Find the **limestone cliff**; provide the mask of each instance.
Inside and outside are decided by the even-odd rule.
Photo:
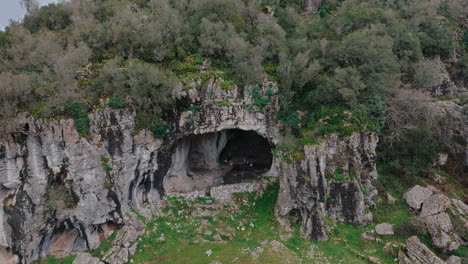
[[[22,118],[19,131],[0,138],[0,234],[0,258],[15,261],[18,256],[21,263],[30,263],[35,259],[49,255],[63,256],[73,252],[96,248],[109,232],[126,224],[125,215],[132,209],[149,212],[152,208],[157,207],[160,197],[172,187],[192,184],[194,191],[193,178],[194,164],[215,166],[227,141],[221,137],[231,134],[230,130],[252,131],[264,138],[271,150],[277,145],[281,126],[277,118],[279,108],[276,84],[267,82],[260,86],[253,87],[221,89],[220,80],[212,79],[205,86],[177,92],[179,110],[174,110],[175,117],[171,126],[171,132],[164,140],[154,139],[148,131],[134,132],[134,114],[125,110],[98,109],[89,115],[91,127],[89,135],[81,138],[74,127],[73,120],[39,120],[32,118]],[[354,133],[351,137],[342,139],[332,135],[318,145],[305,147],[305,159],[289,163],[276,156],[270,164],[254,157],[249,161],[251,167],[257,164],[271,166],[265,174],[279,178],[281,187],[277,210],[278,221],[287,227],[289,214],[300,211],[303,235],[315,239],[327,239],[327,231],[324,218],[328,216],[336,220],[364,224],[371,220],[371,215],[365,213],[367,207],[372,206],[372,196],[377,193],[371,182],[375,177],[375,150],[377,139],[373,134]],[[269,98],[266,106],[255,104],[253,93],[258,97]],[[192,135],[204,136],[203,140],[184,142]],[[210,188],[222,183],[214,182],[203,187]],[[339,172],[343,174],[338,179],[331,176]],[[233,159],[228,166],[236,166],[237,161]],[[243,153],[234,149],[232,153]]]

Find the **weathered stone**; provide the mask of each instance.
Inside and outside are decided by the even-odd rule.
[[[242,192],[254,192],[262,189],[263,185],[259,182],[248,182],[244,183],[240,183],[236,184],[224,185],[216,187],[211,188],[210,192],[210,196],[218,201],[225,202],[230,201],[232,198],[232,194]]]
[[[458,234],[454,230],[449,215],[444,213],[439,214],[427,216],[428,217],[421,218],[424,222],[431,236],[432,244],[436,247],[445,252],[456,250],[460,246],[461,240]]]
[[[430,179],[432,179],[435,183],[440,184],[445,184],[447,181],[447,177],[440,174],[441,173],[434,172],[430,172],[429,175]]]
[[[446,263],[449,264],[462,264],[462,261],[460,257],[456,256],[451,256],[447,259]]]
[[[376,225],[375,230],[377,234],[382,235],[394,235],[393,225],[387,223],[384,223]]]
[[[418,210],[420,209],[422,204],[424,200],[431,196],[434,193],[428,188],[417,185],[408,190],[408,191],[404,193],[403,197],[408,205],[412,208]]]
[[[328,238],[324,217],[328,216],[339,222],[350,222],[361,225],[370,223],[372,219],[372,213],[366,213],[366,207],[370,206],[363,194],[363,189],[367,189],[371,194],[375,188],[372,183],[378,174],[375,167],[376,155],[375,149],[378,139],[373,133],[363,134],[354,133],[344,141],[339,141],[337,135],[332,135],[326,138],[322,143],[312,146],[304,146],[305,158],[294,163],[288,163],[276,160],[276,167],[280,176],[280,191],[275,213],[277,219],[284,228],[290,229],[289,214],[298,214],[302,222],[301,231],[304,237],[308,237],[317,240],[324,240]],[[333,179],[332,172],[340,168],[344,174],[341,181]],[[355,176],[350,178],[349,174]]]
[[[78,254],[73,262],[73,264],[103,264],[103,262],[101,262],[99,258],[95,257],[88,253],[82,253]]]
[[[0,263],[5,264],[19,264],[20,262],[20,260],[18,256],[12,253],[8,250],[2,247],[0,247]]]
[[[117,231],[117,234],[115,240],[113,241],[113,245],[119,246],[128,247],[134,242],[135,242],[139,235],[138,233],[133,226],[124,226],[122,229]]]
[[[422,243],[420,241],[416,236],[413,236],[408,239],[406,243],[406,247],[401,249],[398,255],[399,264],[445,264],[445,262],[434,254],[429,248]]]
[[[114,246],[110,249],[109,249],[102,259],[105,263],[110,264],[126,264],[128,261],[129,253],[127,248],[123,248],[118,246]]]
[[[371,230],[373,231],[367,231],[361,234],[361,239],[366,243],[377,242],[381,242],[381,240],[375,236],[375,231]]]
[[[401,246],[397,243],[395,243],[387,242],[383,248],[384,253],[391,256],[396,257],[398,256],[399,249]]]
[[[391,194],[387,193],[387,200],[388,204],[392,205],[395,204],[396,200],[396,198],[394,198]]]
[[[442,166],[446,165],[448,160],[448,153],[440,153],[438,154],[437,165]]]
[[[49,254],[57,258],[62,258],[66,256],[72,252],[73,250],[73,246],[78,236],[78,231],[75,229],[67,231],[66,231],[61,234],[55,241],[53,241],[49,248]]]
[[[454,213],[465,216],[466,214],[468,217],[468,205],[467,205],[461,201],[457,199],[452,199],[452,204],[455,209],[455,211]]]
[[[446,210],[451,204],[451,202],[449,198],[442,194],[437,194],[431,196],[425,200],[424,200],[420,216],[422,217],[439,214],[440,213],[444,213]]]

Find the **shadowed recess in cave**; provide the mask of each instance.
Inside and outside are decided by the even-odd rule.
[[[213,133],[208,133],[200,135],[191,135],[180,140],[172,158],[172,165],[164,179],[164,189],[168,192],[178,192],[207,191],[212,187],[221,185],[238,183],[248,180],[255,179],[269,170],[272,164],[272,155],[271,146],[268,140],[253,131],[246,131],[238,129],[232,129]]]

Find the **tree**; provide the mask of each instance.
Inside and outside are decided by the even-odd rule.
[[[19,1],[21,5],[27,12],[27,13],[31,13],[31,12],[39,7],[39,3],[38,0],[19,0]]]

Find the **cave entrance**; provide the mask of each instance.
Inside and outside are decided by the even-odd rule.
[[[269,141],[254,131],[246,131],[238,129],[230,129],[218,132],[199,135],[191,135],[180,140],[174,153],[172,159],[172,165],[164,179],[164,188],[166,192],[177,192],[208,191],[213,187],[222,185],[239,183],[244,181],[257,179],[262,175],[270,170],[273,161],[271,146]]]
[[[229,169],[223,176],[223,184],[229,184],[238,183],[245,180],[254,179],[265,173],[271,168],[272,162],[272,155],[271,148],[267,140],[253,131],[233,130],[232,129],[230,137],[225,147],[219,156],[218,163],[227,165]]]

